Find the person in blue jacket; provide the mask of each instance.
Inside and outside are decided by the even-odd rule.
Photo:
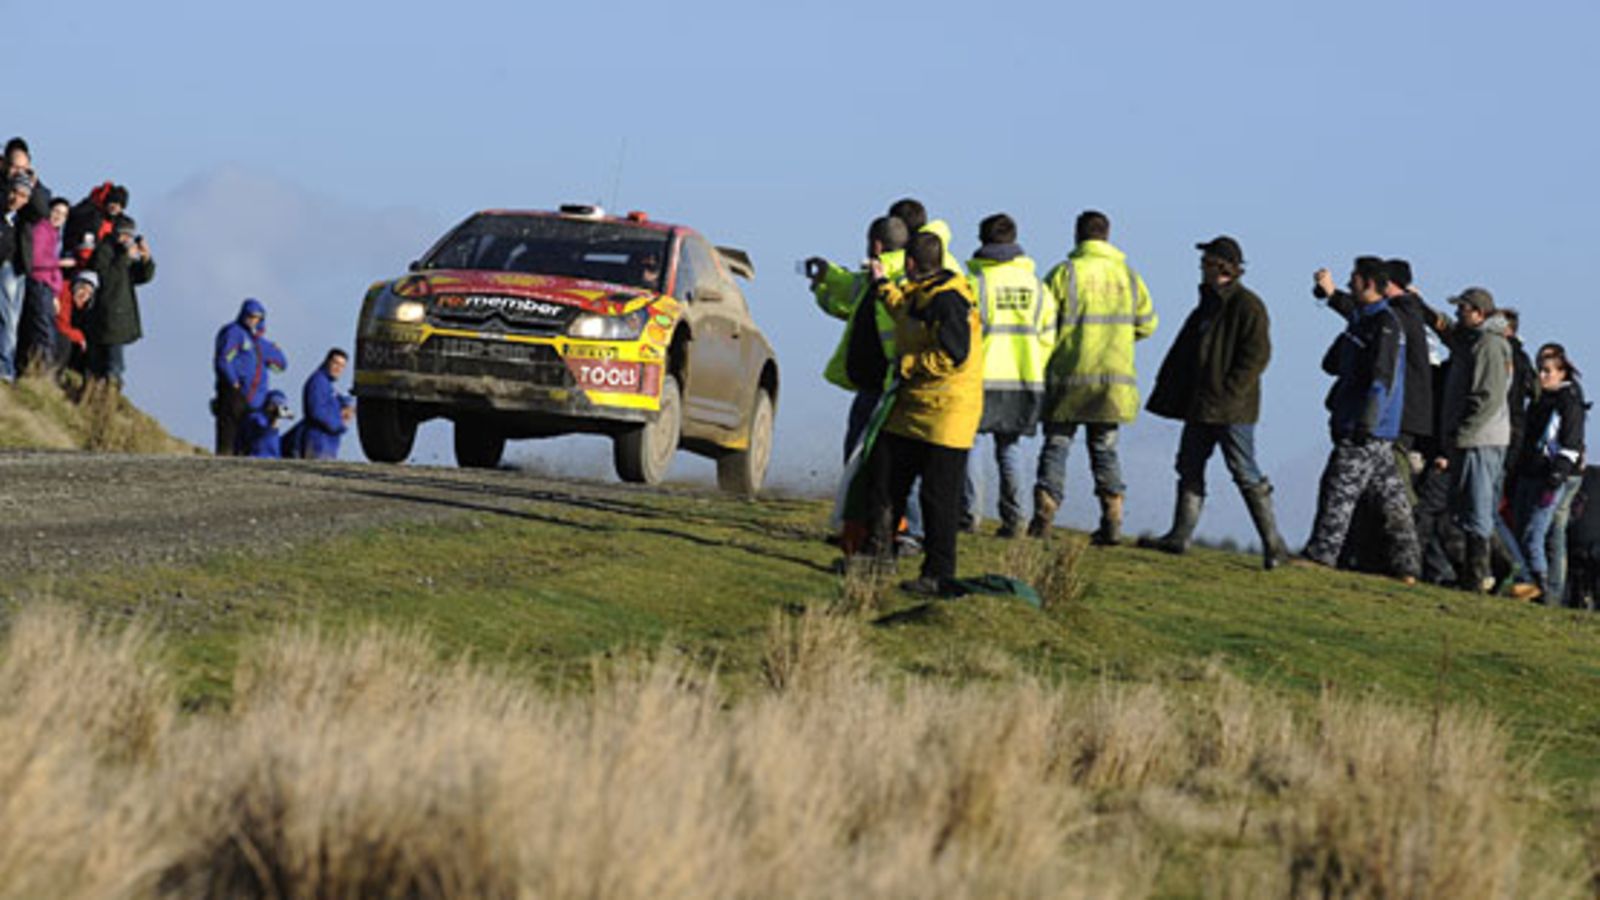
[[[239,451],[238,430],[246,415],[261,407],[270,388],[269,372],[283,372],[287,365],[286,357],[276,345],[265,337],[265,308],[257,299],[249,298],[244,301],[236,319],[223,327],[216,336],[213,362],[217,393],[212,408],[216,421],[215,446],[216,455],[231,455]]]
[[[347,366],[348,353],[335,347],[329,351],[323,363],[306,381],[303,390],[302,401],[305,417],[300,426],[302,430],[300,456],[309,459],[337,459],[341,436],[346,432],[353,415],[353,398],[340,394],[335,385]]]
[[[279,421],[291,417],[286,395],[276,389],[267,393],[261,408],[248,413],[239,427],[236,447],[237,455],[255,458],[281,458],[283,454],[278,426]]]

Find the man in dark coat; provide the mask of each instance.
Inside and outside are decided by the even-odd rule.
[[[16,173],[0,184],[0,235],[0,379],[13,380],[18,373],[17,345],[32,253],[31,227],[39,218],[31,203],[34,181],[25,174]]]
[[[118,221],[113,239],[97,247],[90,259],[89,268],[99,276],[100,288],[95,304],[91,307],[86,332],[89,343],[89,376],[122,384],[125,372],[124,348],[142,337],[142,333],[136,287],[153,280],[156,265],[142,236],[136,236],[136,224],[132,218],[124,216]]]
[[[1202,252],[1200,297],[1161,366],[1147,409],[1157,415],[1184,421],[1176,467],[1179,477],[1173,524],[1167,535],[1140,541],[1141,546],[1173,553],[1186,552],[1204,503],[1206,463],[1220,444],[1225,462],[1246,503],[1262,543],[1264,568],[1273,569],[1289,557],[1277,528],[1271,498],[1272,488],[1255,461],[1254,428],[1259,416],[1261,377],[1271,357],[1270,319],[1263,301],[1238,281],[1244,270],[1242,250],[1234,238],[1223,236],[1195,246]]]

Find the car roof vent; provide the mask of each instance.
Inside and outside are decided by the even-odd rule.
[[[601,206],[594,204],[563,204],[558,208],[561,215],[589,219],[602,219],[605,215],[605,211]]]

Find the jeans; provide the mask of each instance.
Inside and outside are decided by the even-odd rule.
[[[0,378],[13,381],[18,373],[17,347],[27,281],[14,270],[10,260],[0,263]]]
[[[1451,485],[1452,500],[1457,519],[1462,529],[1471,535],[1488,540],[1494,535],[1497,503],[1506,450],[1505,446],[1468,447],[1457,452],[1450,461],[1450,468],[1454,473]]]
[[[844,454],[846,461],[864,436],[882,395],[879,391],[858,391],[855,395],[848,414],[847,427],[844,446]],[[908,535],[919,540],[924,536],[922,508],[918,492],[912,491],[905,512]]]
[[[1517,536],[1529,570],[1535,575],[1545,578],[1553,605],[1560,599],[1556,589],[1565,585],[1565,525],[1570,513],[1571,500],[1581,482],[1581,478],[1568,478],[1558,488],[1550,489],[1542,479],[1522,477],[1516,481],[1513,498]],[[1559,540],[1561,578],[1554,578],[1555,561],[1551,552]]]
[[[1023,514],[1021,496],[1020,446],[1021,435],[1013,434],[993,433],[994,453],[999,473],[999,487],[998,510],[1000,519],[1003,523],[1016,524],[1021,522]],[[969,456],[968,469],[962,497],[962,520],[975,520],[980,517],[980,507],[981,494],[978,488],[976,471],[981,468],[980,457],[974,453]]]
[[[1558,493],[1551,528],[1546,547],[1549,565],[1547,586],[1551,605],[1562,605],[1565,599],[1565,590],[1567,578],[1567,530],[1574,501],[1582,485],[1582,475],[1569,477]]]
[[[1235,483],[1241,490],[1258,485],[1265,480],[1255,460],[1254,424],[1235,424],[1231,425],[1186,423],[1182,431],[1176,465],[1181,490],[1205,496],[1205,468],[1216,447],[1221,446],[1225,463]]]
[[[125,344],[91,344],[88,353],[88,373],[92,377],[114,381],[119,384],[123,383],[125,370],[124,352]]]
[[[1119,427],[1116,423],[1083,423],[1086,430],[1090,462],[1095,484],[1095,491],[1098,496],[1119,496],[1125,492],[1117,450]],[[1038,462],[1036,488],[1043,490],[1058,502],[1064,497],[1066,461],[1080,423],[1047,423],[1045,427],[1045,440]]]

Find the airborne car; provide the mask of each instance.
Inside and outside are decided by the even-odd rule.
[[[371,461],[402,462],[410,453],[418,423],[440,416],[453,421],[455,457],[463,467],[493,467],[499,464],[507,440],[584,432],[611,435],[615,468],[622,480],[654,484],[663,479],[678,447],[714,458],[723,489],[752,496],[760,489],[768,465],[779,373],[771,345],[752,320],[736,278],[750,280],[754,268],[744,252],[712,245],[690,228],[651,221],[640,212],[612,218],[593,206],[562,206],[559,211],[480,211],[449,231],[401,278],[375,283],[366,292],[358,326],[355,383],[358,429],[363,450]]]

